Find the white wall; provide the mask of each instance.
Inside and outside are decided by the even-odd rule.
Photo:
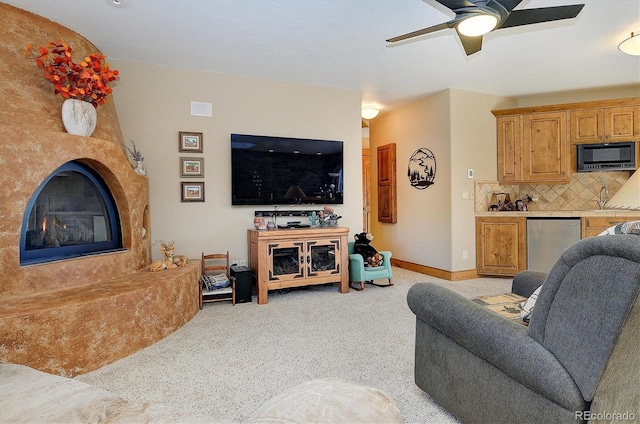
[[[451,263],[447,270],[455,271],[475,269],[475,200],[471,198],[475,188],[475,180],[495,180],[497,176],[497,165],[496,120],[490,110],[513,107],[514,99],[453,89],[450,92],[451,146],[451,186],[452,192],[450,209],[452,218],[451,233]],[[474,179],[467,178],[468,169],[473,169]],[[470,199],[463,199],[463,192],[469,195]],[[462,258],[466,250],[466,259]]]
[[[114,90],[114,98],[125,141],[133,140],[145,157],[144,164],[149,172],[150,188],[151,240],[175,240],[177,253],[199,258],[201,252],[230,251],[233,259],[247,259],[246,229],[253,228],[253,211],[273,209],[265,206],[231,206],[230,133],[238,133],[338,140],[344,141],[345,179],[345,205],[335,205],[336,212],[343,217],[338,224],[357,230],[362,227],[361,151],[362,141],[359,92],[166,67],[113,60],[110,66],[120,71],[120,79]],[[180,181],[190,181],[179,177],[179,160],[181,156],[204,157],[205,203],[180,203]],[[178,151],[178,131],[203,132],[203,154],[185,154]],[[209,102],[213,104],[213,117],[195,117],[190,115],[190,101]],[[154,259],[160,258],[158,245],[152,245]],[[281,206],[280,209],[306,209],[310,207]]]
[[[496,134],[495,117],[490,113],[493,108],[515,107],[515,100],[494,96],[457,90],[446,90],[383,115],[371,122],[370,136],[372,164],[372,231],[375,237],[375,247],[381,250],[392,250],[394,258],[448,271],[458,271],[475,269],[475,225],[473,199],[462,200],[462,191],[474,192],[474,180],[467,179],[467,169],[473,168],[475,179],[496,179]],[[398,220],[397,224],[385,224],[377,222],[377,207],[375,150],[378,146],[393,142],[397,144]],[[425,147],[432,151],[436,158],[436,176],[433,185],[423,190],[418,190],[410,186],[407,176],[408,159],[419,147]],[[462,259],[462,250],[467,250],[467,260]]]
[[[575,90],[562,92],[546,93],[542,93],[534,95],[525,96],[518,98],[516,107],[525,107],[566,103],[581,102],[604,100],[620,98],[636,97],[640,97],[640,84],[633,85],[606,87],[584,90]]]
[[[451,193],[450,124],[449,113],[450,101],[448,91],[442,91],[427,98],[410,104],[380,116],[370,122],[372,218],[371,230],[375,238],[372,244],[379,250],[392,250],[394,258],[448,270],[451,262]],[[377,219],[377,164],[376,147],[396,142],[397,190],[397,202],[398,216],[396,224],[380,223]],[[436,158],[436,172],[434,184],[423,190],[414,189],[407,178],[408,160],[417,149],[422,147],[430,149]]]

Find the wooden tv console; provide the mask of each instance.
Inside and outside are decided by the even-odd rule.
[[[247,234],[249,267],[255,272],[258,294],[258,304],[266,304],[268,300],[268,291],[277,289],[338,282],[340,293],[349,293],[348,270],[348,249],[347,244],[349,229],[342,227],[312,227],[310,228],[300,228],[265,230],[248,230]]]

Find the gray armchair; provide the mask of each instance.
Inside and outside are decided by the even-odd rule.
[[[544,281],[528,327],[507,319],[447,289],[427,283],[415,284],[408,292],[408,304],[416,316],[415,383],[464,423],[511,423],[518,422],[573,423],[609,417],[613,414],[625,414],[640,417],[640,244],[640,237],[636,235],[613,235],[583,239],[567,249],[561,256]],[[514,278],[514,289],[526,296],[540,283],[541,275],[528,273]]]

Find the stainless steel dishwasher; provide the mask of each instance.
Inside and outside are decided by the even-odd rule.
[[[534,271],[549,272],[563,251],[581,238],[581,231],[580,218],[527,218],[527,269]]]

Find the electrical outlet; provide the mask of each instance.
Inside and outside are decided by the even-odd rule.
[[[468,250],[463,250],[462,253],[462,259],[464,260],[468,260]]]
[[[238,260],[238,266],[246,266],[246,260],[242,259],[244,260]]]
[[[469,191],[465,191],[467,190],[463,191],[462,192],[462,199],[465,200],[469,200],[469,195],[470,197]]]

